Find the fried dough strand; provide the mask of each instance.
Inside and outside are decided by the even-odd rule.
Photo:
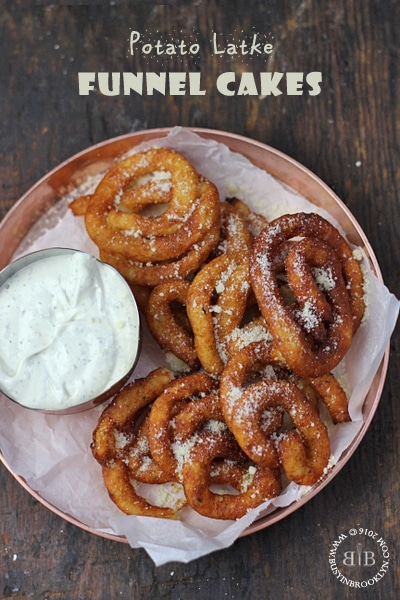
[[[346,354],[364,313],[362,272],[347,242],[331,224],[317,214],[284,215],[270,223],[238,198],[221,201],[215,185],[200,176],[185,157],[174,151],[157,148],[131,155],[106,173],[93,194],[75,199],[70,206],[75,216],[83,216],[90,237],[98,245],[101,259],[114,266],[131,285],[154,339],[165,352],[173,354],[189,370],[188,374],[162,367],[125,386],[104,410],[93,433],[91,451],[102,469],[104,483],[113,502],[125,513],[175,519],[186,504],[205,517],[234,520],[282,492],[282,476],[300,485],[312,486],[320,480],[328,468],[331,451],[326,419],[334,425],[350,421],[346,394],[331,371]],[[176,502],[171,506],[161,495],[166,485],[176,486]],[[146,499],[145,485],[161,490],[157,502]]]

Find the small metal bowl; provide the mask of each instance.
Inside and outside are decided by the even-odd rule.
[[[93,256],[79,250],[75,250],[67,248],[51,248],[43,250],[37,251],[28,254],[14,261],[0,271],[0,289],[8,282],[13,275],[30,265],[48,258],[58,256],[72,256],[78,254],[85,255],[89,257],[100,265],[102,269],[109,269],[114,277],[119,279],[126,288],[128,292],[128,296],[131,303],[129,309],[133,311],[134,318],[137,322],[137,338],[132,340],[132,359],[127,370],[120,378],[94,397],[80,402],[58,408],[49,407],[47,402],[43,402],[43,406],[30,406],[23,402],[16,396],[14,397],[9,390],[4,390],[0,378],[0,392],[10,400],[26,408],[49,414],[70,414],[85,411],[104,402],[113,396],[127,381],[131,375],[137,363],[140,351],[141,338],[140,329],[140,320],[139,313],[135,298],[130,287],[116,269]],[[102,359],[107,359],[106,355]],[[114,289],[109,292],[113,293]]]

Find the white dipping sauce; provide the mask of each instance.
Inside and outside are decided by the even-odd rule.
[[[65,409],[97,397],[126,375],[132,367],[137,356],[139,340],[139,319],[137,307],[129,287],[118,273],[89,254],[76,252],[43,258],[25,266],[7,279],[0,289],[0,389],[8,396],[26,407],[50,410]]]

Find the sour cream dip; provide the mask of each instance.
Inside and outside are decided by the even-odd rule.
[[[62,411],[85,403],[105,394],[132,371],[138,354],[140,333],[139,315],[135,300],[128,285],[115,269],[86,253],[64,249],[53,249],[34,253],[11,264],[0,273],[0,390],[8,397],[26,407],[49,411]]]

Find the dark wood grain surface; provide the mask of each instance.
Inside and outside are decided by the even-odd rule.
[[[303,163],[332,187],[353,213],[372,244],[388,288],[400,298],[399,189],[399,4],[397,0],[268,0],[264,2],[168,2],[161,5],[142,2],[76,3],[0,1],[0,213],[2,217],[28,188],[58,163],[92,144],[131,131],[177,125],[213,128],[238,133],[265,142]],[[260,532],[239,540],[231,547],[187,564],[172,563],[156,568],[146,552],[87,533],[47,510],[19,485],[4,466],[0,464],[0,597],[19,599],[75,599],[94,600],[115,598],[154,599],[287,599],[396,598],[400,592],[399,551],[399,475],[400,373],[399,328],[392,337],[390,366],[381,401],[371,425],[355,454],[329,486],[288,518]],[[382,579],[359,590],[338,581],[328,562],[330,544],[342,533],[361,526],[378,533],[388,544],[391,564]],[[167,71],[200,72],[205,95],[103,95],[97,92],[84,96],[78,92],[78,72]],[[225,71],[241,72],[322,72],[321,94],[225,96],[215,88],[216,77]],[[130,30],[143,32],[144,41],[182,39],[198,41],[200,50],[197,56],[155,56],[129,52]],[[270,55],[218,55],[211,53],[210,40],[214,31],[226,43],[260,33],[274,46]]]

